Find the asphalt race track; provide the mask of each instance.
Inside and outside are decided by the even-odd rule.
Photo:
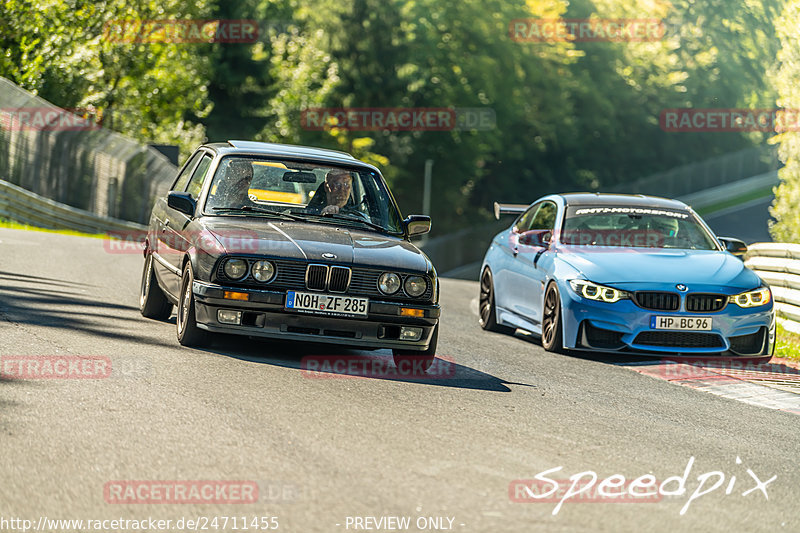
[[[301,532],[450,530],[468,532],[541,531],[800,531],[799,416],[674,384],[617,364],[636,361],[580,354],[568,356],[545,353],[531,336],[484,333],[477,324],[477,282],[449,279],[442,280],[442,322],[436,375],[397,374],[388,351],[360,352],[317,346],[221,337],[206,350],[180,348],[175,338],[174,314],[169,324],[141,318],[137,305],[142,255],[113,252],[104,240],[0,229],[0,464],[2,519],[72,519],[187,520],[277,517],[278,530]],[[575,496],[560,505],[572,474],[594,471],[599,481],[619,474],[629,481],[650,474],[659,485],[674,476],[685,479],[685,492],[622,503],[606,496],[600,503]],[[102,361],[111,371],[56,379],[15,375],[13,363],[40,356],[71,361]],[[230,493],[196,501],[164,501],[153,486],[175,482],[243,483],[258,496],[243,502]],[[529,480],[547,470],[561,490],[546,501],[534,501],[516,480]],[[322,355],[378,370],[365,377],[308,369]],[[133,482],[150,483],[151,491],[129,500],[114,491]],[[676,493],[681,484],[677,479],[666,485]],[[409,518],[405,528],[389,517]]]

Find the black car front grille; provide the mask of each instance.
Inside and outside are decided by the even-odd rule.
[[[654,331],[639,333],[634,340],[634,344],[678,348],[724,348],[724,343],[721,337],[716,334],[696,332]]]
[[[680,299],[678,293],[666,292],[644,291],[639,291],[634,293],[634,302],[640,307],[651,310],[668,311],[675,311],[679,309]]]
[[[305,285],[308,290],[323,291],[327,289],[328,273],[329,266],[325,265],[312,264],[308,266],[306,273]]]
[[[693,293],[686,296],[686,310],[692,312],[716,312],[721,310],[727,305],[728,295],[716,294]]]
[[[351,275],[351,269],[347,267],[336,266],[332,266],[330,271],[329,290],[332,292],[346,292],[349,286]]]
[[[242,280],[232,281],[225,276],[222,260],[215,271],[215,278],[226,285],[271,290],[305,290],[314,287],[322,287],[314,290],[326,290],[392,301],[401,301],[430,302],[433,297],[434,287],[429,277],[425,294],[417,298],[408,297],[402,289],[389,297],[378,290],[378,277],[388,270],[380,270],[364,268],[354,268],[336,265],[313,264],[309,266],[305,261],[281,259],[268,259],[275,265],[276,271],[275,277],[267,283],[260,282],[249,276]],[[306,284],[306,274],[313,265],[314,272],[309,278],[313,277],[314,285]],[[262,258],[245,258],[251,265]],[[399,274],[403,284],[408,274],[394,271]],[[328,277],[327,268],[331,268],[328,286],[324,285]]]
[[[730,344],[730,350],[740,355],[759,355],[764,347],[765,336],[767,331],[767,327],[762,327],[755,333],[747,335],[735,336],[729,338]]]

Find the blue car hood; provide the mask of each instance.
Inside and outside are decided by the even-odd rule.
[[[567,263],[582,274],[588,280],[600,283],[608,283],[623,289],[625,284],[652,284],[677,283],[710,286],[724,286],[746,290],[757,287],[761,282],[757,275],[745,267],[742,261],[729,253],[717,251],[665,249],[639,249],[625,248],[618,251],[594,251],[583,249],[579,251],[573,251],[568,247],[561,247],[558,253],[558,258]]]

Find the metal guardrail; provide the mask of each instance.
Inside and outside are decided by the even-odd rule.
[[[691,206],[695,209],[700,209],[741,197],[748,194],[764,190],[776,186],[780,183],[777,169],[763,174],[743,179],[705,190],[679,197],[677,199]]]
[[[607,192],[618,192],[654,195],[669,198],[681,197],[755,176],[764,174],[777,169],[781,166],[776,145],[759,145],[698,162],[687,164],[641,178],[633,181],[602,188]]]
[[[51,229],[65,229],[87,233],[102,233],[125,232],[133,230],[146,230],[145,226],[135,223],[114,218],[100,216],[85,210],[79,209],[51,200],[3,180],[0,180],[0,218],[7,218],[24,224]]]
[[[454,233],[433,238],[419,246],[429,257],[440,274],[476,262],[480,262],[484,256],[494,236],[510,225],[511,219],[477,227],[471,227]]]
[[[143,224],[147,223],[154,199],[164,194],[177,173],[177,168],[161,153],[119,133],[102,128],[95,124],[74,126],[82,119],[19,87],[7,79],[0,77],[0,178],[42,196],[101,216],[129,220]]]
[[[776,312],[779,317],[789,322],[792,330],[800,330],[800,244],[786,243],[756,243],[749,246],[745,259],[745,265],[756,272],[764,281],[770,284],[775,302]]]

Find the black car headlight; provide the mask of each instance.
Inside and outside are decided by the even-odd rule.
[[[577,279],[568,281],[571,287],[578,295],[590,300],[601,301],[608,303],[613,303],[623,299],[631,298],[628,292],[590,282],[586,280]]]
[[[400,278],[397,274],[389,272],[381,274],[378,281],[378,286],[381,292],[387,295],[391,295],[395,293],[399,290],[401,286],[401,282]]]
[[[768,304],[772,299],[770,287],[760,287],[760,288],[735,295],[729,297],[729,301],[743,308],[748,308],[760,306]]]
[[[243,278],[247,275],[248,266],[247,261],[241,259],[237,259],[228,259],[225,261],[223,269],[226,276],[232,280],[238,280]]]
[[[409,296],[414,297],[418,297],[424,294],[427,289],[427,282],[425,278],[421,276],[408,276],[405,281],[404,286],[405,291]]]
[[[251,270],[252,272],[253,278],[260,282],[268,282],[274,277],[276,269],[271,261],[261,260],[254,263]]]

